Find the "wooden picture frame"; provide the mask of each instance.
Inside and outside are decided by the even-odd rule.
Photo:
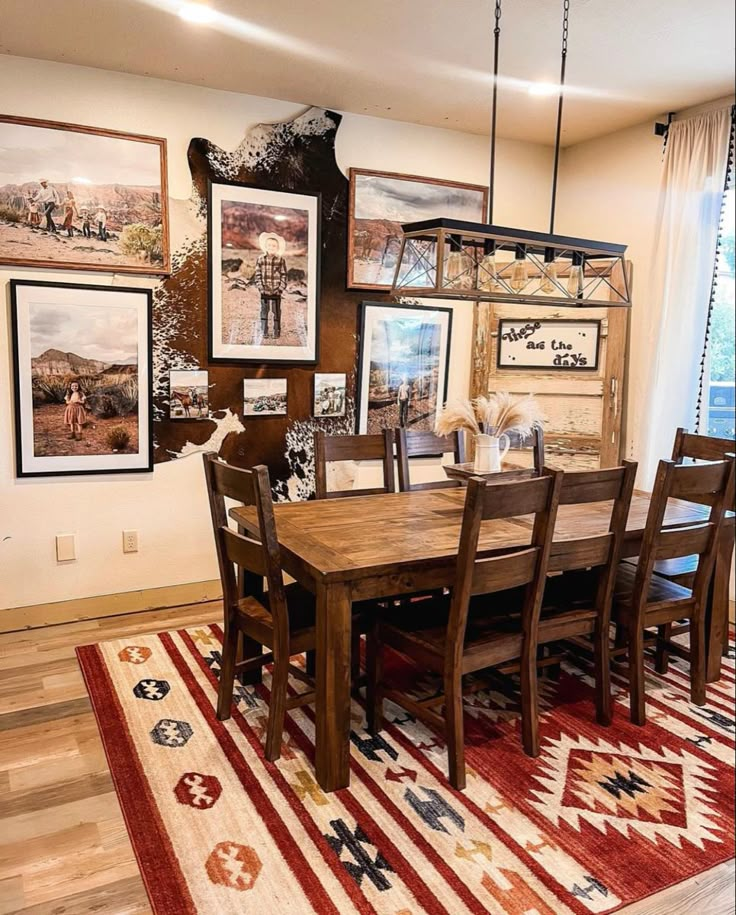
[[[251,363],[275,365],[317,365],[319,358],[319,308],[321,277],[321,193],[307,190],[286,191],[218,179],[208,181],[208,347],[210,363],[232,365]],[[258,263],[266,253],[264,236],[279,238],[276,253],[286,264],[286,285],[279,297],[278,314],[274,302],[267,302],[265,323],[263,319],[264,297],[257,287]],[[238,207],[251,208],[254,216],[241,227],[235,220]],[[249,247],[236,248],[233,242],[223,244],[223,224],[227,219],[229,236]],[[231,294],[224,298],[223,293],[240,293],[237,310]],[[223,216],[225,206],[234,214]],[[224,257],[225,246],[233,256]],[[302,253],[303,239],[307,249]],[[226,264],[234,269],[224,270]]]
[[[0,186],[0,264],[18,266],[161,276],[171,273],[167,171],[167,148],[165,139],[64,122],[0,115],[0,145],[6,170],[17,160],[17,180]],[[30,168],[26,163],[27,149],[46,142],[47,160]],[[138,145],[121,151],[117,162],[115,156],[119,143]],[[24,248],[37,248],[30,256]]]
[[[10,283],[17,477],[90,475],[151,472],[153,468],[152,337],[152,290],[143,288],[63,283],[12,279]],[[72,351],[70,347],[86,351],[83,357]],[[101,337],[108,326],[109,341]]]
[[[363,219],[366,225],[372,221],[379,221],[382,225],[376,228],[379,236],[388,222],[395,223],[396,237],[400,237],[400,226],[405,223],[439,217],[455,218],[477,223],[486,221],[488,192],[487,186],[413,175],[351,168],[349,172],[349,183],[347,273],[347,288],[386,291],[391,289],[395,264],[382,261],[388,256],[392,235],[385,235],[379,264],[375,255],[368,258],[369,265],[358,270],[357,262],[359,213],[364,210],[376,214]],[[401,218],[389,218],[381,213],[381,199],[366,201],[367,196],[377,197],[382,193],[386,195],[404,183],[418,191],[416,200],[410,202],[403,198],[399,206]],[[374,276],[367,278],[359,273],[378,274],[380,281],[376,282]],[[369,254],[375,250],[372,242],[367,250]],[[441,187],[447,190],[446,194],[436,193]]]
[[[410,305],[395,305],[383,302],[361,302],[358,371],[356,385],[356,426],[358,434],[375,433],[382,429],[403,426],[419,430],[433,431],[438,413],[442,409],[447,396],[452,335],[453,308]],[[381,321],[409,323],[409,327],[404,329],[405,339],[386,340],[385,348],[391,359],[385,370],[385,379],[383,385],[375,386],[371,397],[371,365],[377,359],[375,330]],[[419,333],[419,339],[413,341],[415,350],[428,350],[426,355],[415,356],[414,364],[400,355],[408,342],[407,334]],[[404,409],[398,405],[401,395],[398,386],[403,383],[409,384],[408,403]],[[423,327],[436,326],[439,337],[434,331],[430,339]],[[427,319],[423,324],[412,328],[423,317]],[[401,334],[402,328],[397,326],[397,334]],[[433,381],[435,370],[438,377]]]
[[[574,319],[552,318],[517,319],[504,318],[499,320],[497,343],[496,365],[499,370],[547,372],[571,371],[578,372],[597,372],[599,367],[602,323],[599,319]],[[505,354],[504,339],[511,325],[521,325],[520,331],[514,331],[518,338],[513,341],[517,348],[528,347],[521,352],[528,357],[530,353],[544,352],[544,358],[521,363],[522,354],[513,357]],[[589,332],[594,335],[593,351],[591,352],[590,341],[548,340],[545,335],[555,327],[562,327],[566,333],[578,334],[586,339]],[[542,331],[538,340],[533,339],[538,331]]]

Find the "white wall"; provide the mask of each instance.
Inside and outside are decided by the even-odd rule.
[[[654,118],[641,124],[603,137],[567,148],[562,155],[556,223],[556,232],[628,245],[627,257],[633,264],[633,304],[630,314],[630,339],[625,456],[635,460],[641,436],[641,413],[648,361],[651,356],[648,328],[647,292],[650,279],[649,264],[654,238],[662,159],[662,138],[654,135]]]
[[[217,577],[200,463],[197,455],[158,466],[150,476],[16,480],[12,423],[12,380],[7,316],[0,323],[0,608],[197,581]],[[7,114],[59,120],[167,137],[168,145],[169,187],[172,198],[188,199],[191,181],[185,154],[191,137],[203,135],[227,150],[237,145],[251,124],[285,119],[299,113],[300,106],[285,102],[49,62],[0,56],[0,112]],[[347,114],[338,133],[337,158],[344,171],[351,165],[487,184],[487,143],[478,136]],[[498,147],[496,221],[531,229],[544,229],[547,218],[551,156],[549,148],[501,140]],[[472,306],[455,302],[450,394],[466,394],[469,379]],[[10,277],[40,278],[70,282],[120,282],[104,274],[0,268],[0,287],[5,290]],[[55,562],[54,535],[60,532],[76,532],[78,559],[66,565]],[[140,532],[140,553],[123,555],[121,530],[136,529]],[[150,285],[148,279],[124,277],[122,283]],[[183,230],[172,220],[172,235],[175,245]]]

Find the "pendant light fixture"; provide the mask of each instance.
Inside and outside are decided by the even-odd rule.
[[[397,295],[506,302],[553,306],[596,307],[630,306],[631,302],[624,259],[627,246],[554,234],[568,42],[570,0],[563,0],[563,19],[560,76],[551,199],[549,233],[543,233],[499,226],[493,224],[499,51],[501,26],[501,0],[495,0],[493,39],[493,80],[491,116],[489,185],[487,223],[475,223],[443,218],[405,224],[392,290]]]

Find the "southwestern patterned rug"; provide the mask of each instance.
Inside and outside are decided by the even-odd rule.
[[[684,664],[675,661],[666,677],[649,676],[649,725],[642,730],[628,723],[625,691],[617,681],[615,724],[609,729],[595,726],[590,674],[575,667],[564,668],[559,682],[543,681],[542,755],[534,761],[521,751],[517,704],[499,692],[479,692],[472,697],[466,714],[468,788],[460,794],[446,783],[444,746],[438,736],[393,706],[387,705],[388,728],[377,738],[366,734],[362,707],[353,704],[350,788],[325,797],[313,777],[314,718],[309,706],[289,714],[281,761],[266,763],[262,753],[268,685],[237,688],[237,711],[228,723],[217,722],[214,712],[221,632],[215,625],[82,647],[77,649],[128,828],[155,915],[260,913],[374,913],[396,915],[490,913],[608,913],[731,858],[734,852],[734,651],[720,683],[709,688],[707,708],[690,705]],[[410,667],[394,656],[394,675],[414,677]],[[422,689],[433,690],[436,684],[424,679]]]

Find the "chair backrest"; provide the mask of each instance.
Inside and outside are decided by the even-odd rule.
[[[339,435],[329,436],[318,430],[314,435],[315,487],[317,499],[349,497],[395,492],[393,430],[385,429],[381,433],[360,435]],[[382,486],[357,490],[327,490],[327,463],[343,461],[362,461],[364,460],[378,460],[382,461],[383,481]]]
[[[732,439],[719,438],[689,433],[686,429],[679,427],[676,432],[672,454],[672,460],[679,464],[687,460],[712,462],[725,459],[736,451],[736,442]],[[727,498],[727,508],[733,503],[733,493],[728,493]],[[710,497],[706,494],[704,504],[711,504],[706,500]],[[699,501],[695,498],[690,501]]]
[[[440,456],[452,452],[456,464],[465,462],[465,450],[464,433],[457,431],[445,436],[440,436],[431,431],[407,430],[403,428],[396,428],[399,490],[403,492],[443,488],[455,488],[464,484],[458,480],[442,480],[420,483],[411,483],[409,458],[433,457]]]
[[[275,639],[288,638],[288,610],[285,596],[269,475],[267,467],[259,465],[250,470],[238,468],[220,461],[215,453],[205,453],[203,457],[206,480],[226,612],[238,602],[241,591],[238,587],[238,581],[241,577],[242,592],[262,598],[264,578],[268,587],[268,605],[274,621]],[[260,539],[234,531],[228,525],[226,497],[246,506],[256,506]],[[239,571],[236,579],[235,568]]]
[[[635,608],[641,609],[645,606],[653,569],[656,561],[693,556],[699,557],[691,596],[701,605],[705,600],[714,564],[719,531],[727,506],[727,495],[733,491],[734,456],[730,455],[727,459],[704,464],[680,464],[665,460],[659,462],[638,563],[632,600]],[[664,521],[669,498],[704,505],[702,521],[665,525]]]
[[[470,597],[477,594],[484,594],[525,586],[522,614],[524,635],[536,636],[563,475],[562,471],[544,470],[541,476],[514,482],[489,483],[484,479],[472,477],[468,483],[460,537],[455,584],[453,588],[446,644],[446,663],[458,667],[462,657]],[[482,521],[500,520],[533,514],[534,520],[530,545],[504,551],[501,555],[478,555],[478,544]]]

